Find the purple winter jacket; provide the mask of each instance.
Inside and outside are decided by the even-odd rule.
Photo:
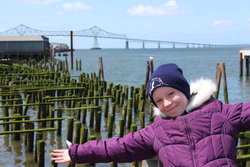
[[[204,87],[206,83],[200,84],[205,80],[201,80],[196,85],[198,88],[193,89],[191,83],[191,92],[197,94],[191,98],[189,106],[187,108],[188,114],[179,116],[175,118],[169,118],[162,115],[153,123],[149,126],[136,132],[127,134],[121,138],[114,137],[106,140],[96,141],[90,141],[82,145],[74,144],[70,147],[69,152],[72,162],[79,163],[116,162],[126,162],[139,161],[150,158],[157,154],[164,167],[172,167],[176,166],[181,167],[236,167],[236,147],[235,138],[240,131],[245,131],[250,130],[250,103],[224,104],[214,98],[210,98],[214,89],[207,91],[208,88],[204,89],[199,86],[200,85]],[[210,88],[212,83],[207,82]],[[197,101],[197,97],[202,100]]]

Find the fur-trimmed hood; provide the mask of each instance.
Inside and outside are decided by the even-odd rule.
[[[205,102],[210,99],[213,94],[217,89],[216,85],[212,80],[203,78],[201,78],[195,81],[190,84],[190,93],[191,97],[186,109],[186,112],[190,112],[194,109],[200,106]],[[157,107],[154,107],[154,114],[155,116],[168,117],[160,111]]]

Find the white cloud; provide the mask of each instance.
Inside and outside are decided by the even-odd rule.
[[[232,25],[232,21],[228,20],[214,20],[213,22],[213,26],[228,26]]]
[[[93,7],[83,4],[85,3],[79,2],[74,2],[72,3],[63,3],[63,10],[68,11],[73,11],[88,10],[92,8]]]
[[[24,3],[31,4],[50,4],[60,2],[63,0],[20,0]]]
[[[165,14],[165,10],[162,9],[149,6],[146,6],[140,5],[138,6],[128,10],[128,13],[132,15],[150,16],[164,15]]]
[[[190,11],[181,9],[178,5],[177,6],[176,0],[171,0],[159,6],[149,6],[139,5],[130,9],[128,9],[127,13],[131,15],[144,16],[154,16],[169,15],[184,14],[188,14],[193,13]]]
[[[166,1],[165,6],[172,7],[178,7],[176,3],[176,0],[171,0],[167,2]]]

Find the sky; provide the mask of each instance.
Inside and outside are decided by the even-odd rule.
[[[205,0],[201,1],[195,0],[128,0],[124,1],[114,0],[7,0],[0,1],[0,32],[10,29],[22,24],[35,29],[46,31],[78,31],[88,29],[95,26],[99,27],[107,32],[119,34],[124,34],[129,38],[186,42],[195,43],[220,44],[249,44],[250,40],[249,36],[250,32],[250,12],[249,8],[250,4],[250,0]],[[125,48],[125,42],[121,40],[106,39],[98,39],[100,47],[109,48]],[[74,37],[74,48],[90,48],[93,44],[93,38],[79,37]],[[51,42],[60,42],[70,44],[70,37],[49,37]],[[141,44],[130,44],[131,47],[141,47]]]

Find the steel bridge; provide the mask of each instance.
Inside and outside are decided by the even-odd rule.
[[[73,50],[73,36],[84,37],[90,37],[94,38],[93,46],[94,50],[99,48],[98,39],[99,38],[120,39],[125,41],[125,48],[129,50],[129,43],[136,42],[136,43],[140,43],[142,44],[142,48],[145,48],[145,44],[147,43],[151,43],[156,44],[157,48],[161,49],[161,45],[168,45],[172,47],[172,48],[179,47],[183,47],[190,48],[188,47],[197,48],[208,48],[235,47],[247,47],[250,45],[239,44],[241,45],[219,45],[200,43],[178,42],[174,41],[154,40],[142,39],[138,39],[128,38],[125,34],[121,34],[111,33],[104,30],[96,26],[92,27],[92,28],[76,31],[45,31],[32,28],[22,24],[18,25],[18,26],[8,30],[1,32],[0,31],[0,36],[38,36],[36,35],[43,36],[70,36],[71,40],[71,50]]]

